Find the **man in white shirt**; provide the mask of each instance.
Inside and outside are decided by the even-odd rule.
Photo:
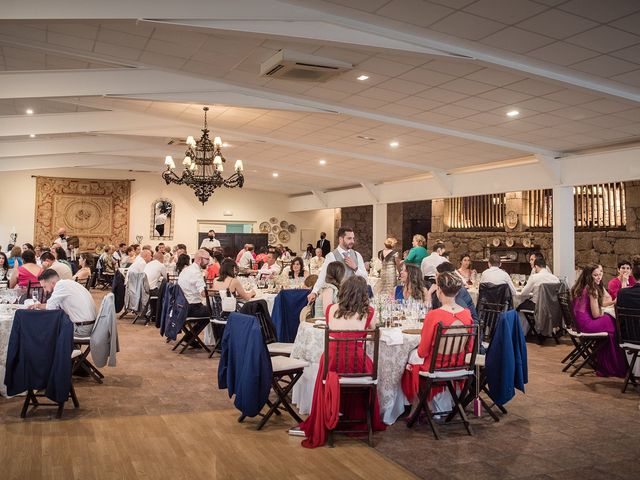
[[[149,284],[150,294],[155,294],[163,278],[166,278],[167,272],[164,263],[164,254],[160,252],[156,252],[151,261],[144,266],[144,273],[146,274]]]
[[[66,265],[56,260],[53,254],[49,252],[45,252],[40,257],[42,269],[53,269],[58,275],[60,279],[65,280],[71,280],[73,276],[71,269]]]
[[[501,262],[499,255],[495,254],[491,254],[488,261],[489,268],[482,273],[480,283],[488,283],[496,285],[507,284],[511,292],[512,296],[515,296],[517,292],[509,275],[507,272],[500,268]]]
[[[432,253],[423,259],[421,263],[421,269],[423,276],[432,282],[435,282],[437,271],[437,266],[443,263],[449,261],[443,255],[446,249],[444,244],[440,242],[433,245]]]
[[[66,313],[74,324],[74,335],[80,337],[85,337],[90,335],[97,316],[96,306],[91,295],[87,289],[79,283],[72,280],[62,280],[54,269],[46,269],[38,278],[42,286],[46,292],[51,294],[45,305],[40,304],[32,306],[33,308],[46,309],[48,310],[61,309]]]
[[[355,242],[355,235],[353,230],[349,227],[340,227],[338,231],[338,247],[333,251],[326,255],[324,263],[318,275],[318,278],[311,292],[308,296],[308,301],[311,302],[316,299],[319,291],[325,280],[327,267],[332,262],[339,261],[345,264],[345,279],[355,275],[361,276],[366,279],[368,277],[361,254],[353,249]]]
[[[213,229],[208,231],[208,237],[204,239],[203,240],[200,246],[201,249],[205,249],[212,250],[221,246],[220,242],[215,238],[215,232]]]
[[[239,266],[240,271],[250,270],[254,259],[253,255],[254,245],[248,244],[238,263],[238,268]]]
[[[522,297],[527,299],[520,304],[519,309],[535,310],[535,305],[538,301],[538,297],[540,285],[545,284],[557,284],[561,281],[547,269],[546,262],[541,256],[535,259],[534,264],[534,273],[530,276],[528,281],[521,293]]]
[[[323,256],[323,250],[319,247],[315,249],[315,256],[309,260],[309,269],[311,275],[318,275],[321,268],[325,261],[325,259]]]
[[[209,317],[211,313],[207,307],[203,302],[205,295],[205,290],[206,286],[204,278],[204,271],[207,267],[210,261],[210,255],[206,250],[201,249],[196,252],[194,262],[190,265],[182,270],[178,278],[178,284],[181,288],[189,305],[187,315],[190,317]],[[203,320],[208,324],[209,320]]]
[[[152,254],[150,250],[142,250],[128,270],[127,275],[130,273],[144,273],[146,265],[150,262],[152,258]]]
[[[263,279],[268,278],[272,278],[280,274],[280,266],[276,262],[278,258],[278,255],[276,251],[272,251],[267,254],[265,262],[262,266],[258,273],[258,277]]]
[[[118,249],[114,252],[112,256],[114,260],[118,263],[118,267],[123,262],[121,261],[127,257],[126,248],[127,250],[127,244],[125,243],[121,243],[118,245]]]

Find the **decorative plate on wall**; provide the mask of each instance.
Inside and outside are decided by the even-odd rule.
[[[513,247],[514,243],[514,239],[512,238],[507,238],[505,243],[507,247]]]
[[[276,233],[276,234],[280,231],[280,227],[277,225],[273,225],[271,228],[271,232]]]
[[[506,213],[506,227],[511,230],[515,229],[517,227],[518,223],[518,215],[515,211],[511,210],[507,212]]]
[[[269,222],[261,222],[259,226],[259,229],[260,233],[269,233],[270,231],[271,226]]]
[[[500,245],[501,241],[498,237],[496,237],[492,240],[492,244],[494,247],[498,247]]]
[[[277,242],[277,238],[275,234],[271,233],[269,233],[268,236],[268,243],[271,245],[275,244]]]
[[[525,248],[530,248],[531,246],[531,240],[528,238],[524,238],[526,239],[523,239],[522,243]]]
[[[275,217],[271,217],[269,220],[270,223],[272,224],[276,224],[278,223],[278,219]]]
[[[281,230],[278,235],[278,239],[282,242],[284,243],[288,243],[290,239],[290,235],[288,231],[286,230]]]
[[[288,225],[289,225],[287,221],[283,220],[280,223],[280,227],[283,229],[287,229]]]
[[[287,230],[291,233],[295,233],[297,231],[297,227],[293,224],[289,224],[287,228]]]

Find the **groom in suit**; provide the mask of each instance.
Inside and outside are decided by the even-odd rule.
[[[326,234],[325,232],[321,232],[320,236],[320,240],[317,241],[316,248],[320,248],[322,250],[323,256],[324,258],[330,251],[331,253],[331,246],[330,241],[326,239]]]

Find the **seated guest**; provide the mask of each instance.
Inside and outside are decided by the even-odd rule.
[[[298,278],[302,280],[308,276],[308,272],[304,268],[304,263],[302,257],[296,257],[292,260],[291,264],[283,269],[283,274],[287,275],[289,279],[293,279],[294,280]]]
[[[489,258],[488,263],[489,268],[483,272],[479,283],[486,283],[496,285],[507,284],[513,297],[517,293],[510,276],[507,272],[500,268],[501,266],[501,261],[500,256],[496,254],[492,254]]]
[[[40,283],[44,289],[50,296],[45,305],[41,304],[32,305],[30,308],[35,308],[51,310],[56,309],[61,309],[66,313],[74,324],[74,335],[80,337],[86,337],[90,335],[97,316],[96,306],[92,297],[88,290],[78,283],[72,280],[61,280],[56,271],[52,269],[46,269],[39,277]]]
[[[189,255],[185,253],[181,254],[180,254],[177,260],[176,265],[176,274],[179,274],[178,275],[182,272],[184,268],[188,267],[191,263],[191,259]]]
[[[239,251],[236,257],[235,262],[235,263],[239,265],[241,259],[244,254],[248,249],[249,244],[244,244],[243,248]]]
[[[461,278],[454,272],[447,271],[438,274],[436,281],[436,296],[442,306],[427,313],[425,317],[422,329],[420,342],[417,348],[417,357],[410,358],[411,362],[407,364],[402,380],[402,388],[408,400],[412,402],[411,415],[419,405],[418,395],[420,371],[428,371],[434,354],[434,344],[436,331],[439,324],[444,326],[461,325],[473,325],[473,320],[469,311],[456,303],[456,296],[460,290],[465,290]],[[431,401],[436,394],[444,391],[444,387],[431,389],[431,396],[427,400]]]
[[[134,262],[129,268],[126,275],[133,273],[143,273],[147,264],[152,260],[152,254],[150,250],[141,250],[141,251]]]
[[[425,288],[423,277],[420,268],[413,264],[405,264],[402,265],[400,273],[400,279],[401,285],[397,285],[395,288],[395,300],[404,300],[413,299],[424,304],[429,305],[431,302],[428,293],[426,286]]]
[[[621,289],[633,286],[636,282],[634,277],[631,273],[632,267],[630,262],[626,260],[623,260],[618,263],[618,275],[608,282],[607,289],[613,300],[615,300],[618,294]]]
[[[315,248],[315,256],[311,258],[309,262],[309,266],[310,274],[314,275],[318,275],[321,268],[325,260],[323,256],[321,248]]]
[[[65,264],[60,262],[55,258],[53,254],[49,252],[46,252],[41,255],[41,264],[43,269],[52,269],[57,272],[60,279],[65,280],[69,280],[73,278],[73,275],[70,267]]]
[[[613,304],[614,302],[604,288],[602,284],[603,270],[601,266],[596,264],[592,264],[584,267],[571,290],[573,301],[573,307],[576,323],[581,332],[586,333],[607,332],[609,336],[608,341],[597,353],[597,364],[596,375],[601,376],[611,376],[624,377],[627,369],[626,359],[615,338],[616,327],[614,319],[608,313],[603,313],[602,308]]]
[[[22,266],[23,262],[21,257],[22,251],[21,247],[16,245],[17,246],[12,246],[8,249],[10,252],[10,257],[8,258],[8,262],[9,268],[15,268],[16,266]],[[17,261],[17,265],[16,264]]]
[[[93,264],[93,258],[91,254],[86,253],[82,253],[79,258],[79,264],[80,268],[72,278],[75,281],[84,283],[87,279],[91,277]]]
[[[428,252],[425,247],[426,243],[426,240],[424,236],[418,234],[413,236],[412,243],[412,248],[405,254],[403,253],[403,260],[405,264],[412,264],[421,267],[422,262],[424,258],[428,257]]]
[[[221,253],[216,253],[211,256],[211,261],[207,269],[207,279],[212,280],[218,277],[221,263],[223,261],[223,257]]]
[[[471,259],[469,254],[463,254],[460,260],[460,265],[458,269],[457,268],[457,273],[461,276],[465,283],[465,286],[469,286],[473,284],[472,280],[474,276],[477,272],[471,268]]]
[[[323,285],[321,285],[317,296],[315,300],[314,311],[314,317],[325,317],[325,310],[327,306],[338,303],[338,298],[339,290],[345,275],[345,267],[343,262],[336,261],[328,264]]]
[[[307,244],[306,250],[302,256],[301,257],[305,263],[307,263],[313,258],[315,253],[312,244]]]
[[[124,267],[123,263],[127,255],[127,247],[126,243],[120,243],[113,253],[112,255],[114,260],[119,267]]]
[[[136,256],[135,247],[133,246],[128,246],[126,249],[126,255],[123,256],[120,262],[120,267],[124,268],[128,268],[135,262]]]
[[[113,276],[115,273],[116,265],[112,255],[112,249],[110,245],[106,245],[99,259],[100,264],[102,269],[102,275]]]
[[[181,288],[189,305],[187,316],[192,317],[209,317],[211,314],[206,304],[202,303],[205,299],[205,290],[206,286],[204,278],[204,271],[208,265],[210,260],[209,253],[203,249],[199,249],[195,255],[194,262],[190,265],[182,270],[178,278],[178,284]],[[207,318],[202,321],[208,323]]]
[[[534,260],[534,273],[529,278],[521,293],[521,297],[526,299],[518,306],[518,310],[524,309],[527,310],[535,310],[535,305],[538,301],[538,297],[540,285],[545,284],[556,284],[560,282],[558,278],[550,272],[547,268],[546,262],[541,255]]]
[[[616,303],[618,307],[630,308],[640,310],[640,281],[634,283],[633,286],[620,290],[617,297]],[[635,278],[640,279],[640,257],[633,258],[632,277],[629,278]]]
[[[187,248],[185,244],[177,244],[175,248],[175,251],[173,256],[174,262],[178,263],[177,262],[178,257],[182,254],[187,254]]]
[[[222,291],[226,290],[242,300],[248,300],[252,298],[256,295],[255,291],[247,292],[243,287],[237,276],[237,266],[232,259],[224,259],[220,265],[220,270],[218,278],[213,281],[213,291]]]
[[[0,251],[0,281],[4,281],[9,279],[7,279],[8,267],[8,262],[5,253]]]
[[[258,273],[258,278],[272,278],[280,274],[280,266],[276,262],[278,258],[277,249],[272,252],[268,252],[266,261],[261,268]]]
[[[266,260],[268,252],[268,248],[266,247],[260,247],[260,252],[256,255],[255,260],[261,268],[262,265]]]
[[[431,281],[431,282],[435,281],[436,272],[436,268],[438,265],[447,261],[447,259],[443,256],[445,252],[445,246],[443,242],[438,242],[433,246],[433,250],[431,254],[423,259],[420,266],[423,275],[426,279]]]
[[[334,375],[328,376],[326,383],[323,382],[324,362],[324,354],[320,359],[310,415],[299,427],[307,437],[302,443],[303,447],[312,448],[323,446],[328,430],[325,421],[325,412],[329,409],[333,408],[338,418],[338,411],[344,414],[344,420],[356,420],[364,418],[364,403],[367,399],[364,392],[349,392],[345,395],[341,395],[338,378]],[[362,277],[353,275],[346,280],[340,290],[338,304],[327,304],[326,317],[327,327],[334,330],[369,330],[375,311],[369,305],[368,288],[366,280]],[[351,344],[352,348],[344,343],[339,347],[332,343],[326,360],[329,372],[336,372],[337,368],[336,362],[338,354],[341,359],[340,373],[359,372],[370,372],[373,367],[371,359],[363,353],[363,343]],[[372,416],[372,430],[384,430],[385,426],[380,419],[378,400],[376,395]],[[362,334],[350,332],[339,332],[332,335],[337,338],[360,338]],[[362,425],[353,424],[353,430],[362,430]],[[325,394],[328,388],[334,396]],[[366,365],[360,365],[364,356]],[[332,401],[331,406],[326,403]]]
[[[248,244],[240,259],[240,260],[237,264],[241,271],[251,270],[254,259],[253,256],[254,247],[252,244]]]
[[[35,252],[33,245],[29,243],[25,243],[21,245],[22,252],[23,252],[27,250],[32,250]]]
[[[540,252],[531,252],[528,257],[530,266],[531,266],[531,274],[532,276],[535,272],[535,261],[536,259],[540,259],[545,260],[543,254]],[[551,270],[548,265],[546,269],[550,272],[552,271]]]
[[[26,250],[22,255],[22,265],[17,268],[14,268],[9,282],[9,287],[13,288],[17,285],[21,287],[28,287],[30,282],[33,285],[38,285],[38,277],[43,270],[36,264],[35,253],[31,250]]]
[[[71,265],[69,261],[67,260],[67,256],[66,251],[62,246],[56,245],[52,250],[52,252],[55,256],[57,262],[61,263],[67,266],[71,271]],[[62,279],[66,279],[64,278],[61,276]]]
[[[471,314],[474,324],[478,322],[477,312],[472,298],[466,288],[461,288],[455,296],[455,302],[463,308],[468,309]],[[453,264],[446,262],[437,266],[437,275],[446,272],[458,274]],[[433,309],[438,308],[442,305],[441,304],[436,294],[437,286],[435,284],[430,288],[429,297],[431,300]]]
[[[150,295],[156,295],[162,279],[167,279],[167,271],[164,262],[164,252],[157,252],[153,255],[153,259],[145,265],[144,272],[146,275],[149,283]]]

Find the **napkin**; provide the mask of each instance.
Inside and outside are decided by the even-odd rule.
[[[391,328],[380,328],[381,335],[380,339],[388,345],[400,345],[404,343],[404,338],[402,333],[402,329],[398,327]]]

